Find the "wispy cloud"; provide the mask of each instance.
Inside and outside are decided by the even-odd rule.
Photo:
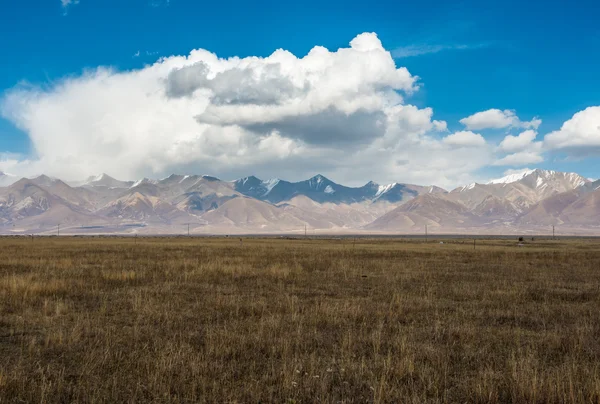
[[[391,51],[393,58],[404,58],[437,53],[449,50],[471,50],[484,48],[490,46],[490,43],[480,43],[476,44],[422,44],[399,47]]]
[[[159,52],[157,51],[145,51],[143,52],[139,50],[137,50],[133,55],[132,57],[135,58],[146,56],[155,56],[159,54]]]
[[[67,15],[68,8],[73,5],[79,4],[79,0],[60,0],[63,10],[63,14],[66,15]]]
[[[169,6],[170,4],[170,0],[151,0],[149,3],[151,7]]]

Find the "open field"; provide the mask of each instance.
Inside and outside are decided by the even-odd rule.
[[[474,250],[472,241],[446,239],[442,242],[400,239],[316,240],[176,238],[0,238],[0,403],[9,402],[407,402],[563,402],[600,403],[600,240],[528,241],[520,248],[515,240],[478,240]]]

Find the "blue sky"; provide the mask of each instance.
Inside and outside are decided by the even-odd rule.
[[[321,1],[285,2],[263,1],[259,5],[238,1],[204,3],[188,0],[82,0],[63,6],[60,0],[24,0],[17,2],[5,2],[0,18],[0,48],[4,62],[0,64],[0,91],[6,97],[20,82],[32,83],[38,93],[53,93],[62,83],[103,66],[111,66],[116,71],[138,70],[162,57],[188,54],[192,49],[204,48],[223,58],[257,56],[266,57],[280,47],[301,58],[318,44],[332,51],[346,47],[351,39],[364,32],[374,32],[394,58],[397,67],[406,67],[411,74],[419,77],[419,90],[403,94],[403,103],[433,110],[433,119],[447,122],[448,134],[469,129],[458,121],[479,112],[491,109],[511,110],[524,122],[539,117],[538,141],[586,108],[600,105],[600,81],[597,74],[600,61],[600,5],[591,1],[567,2],[465,1],[452,4],[444,1],[400,2],[361,2]],[[573,147],[545,147],[539,154],[544,160],[531,164],[500,166],[492,161],[465,169],[465,174],[446,178],[446,184],[472,178],[476,180],[498,175],[507,170],[534,166],[559,170],[576,171],[588,177],[600,177],[595,153],[581,153],[599,145],[586,133],[588,143],[580,142]],[[5,113],[0,120],[0,153],[7,153],[5,159],[28,160],[49,156],[41,156],[40,138],[54,136],[53,132],[39,133],[35,141],[29,140],[32,127]],[[208,162],[196,165],[187,162],[183,164],[162,164],[118,170],[121,175],[160,174],[169,169],[211,170],[217,166]],[[232,175],[248,170],[264,173],[272,167],[274,177],[285,173],[285,163],[272,163],[266,158],[259,162],[241,164],[234,171],[220,170],[213,174]],[[488,143],[498,145],[508,134],[516,136],[522,128],[510,127],[476,129]],[[355,172],[342,170],[340,166],[323,166],[321,170],[345,179],[357,177]],[[389,169],[374,180],[389,180],[393,175],[413,177],[408,173]],[[12,166],[5,163],[5,170],[20,171],[13,161]],[[597,117],[590,114],[591,128],[595,127]],[[292,159],[296,165],[313,164]]]

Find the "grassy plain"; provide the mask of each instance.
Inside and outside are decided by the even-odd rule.
[[[392,402],[419,403],[433,402],[560,402],[600,403],[600,240],[528,241],[520,248],[514,240],[479,240],[474,251],[472,241],[443,239],[444,243],[413,240],[314,240],[175,238],[5,238],[0,240],[0,402],[273,402],[277,403]]]

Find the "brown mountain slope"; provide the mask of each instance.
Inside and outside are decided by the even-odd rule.
[[[600,225],[600,188],[592,192],[587,193],[573,202],[563,210],[559,217],[562,222],[566,224],[599,227]]]
[[[325,203],[318,203],[303,195],[299,195],[286,202],[277,205],[281,207],[297,207],[293,214],[304,220],[308,217],[311,217],[315,227],[326,228],[333,226],[343,228],[358,228],[366,225],[372,222],[382,215],[392,210],[399,205],[384,201],[379,201],[375,203],[366,202],[347,204],[342,203],[338,204],[329,202]],[[298,209],[305,213],[301,214]]]
[[[106,223],[105,219],[94,214],[82,207],[70,202],[51,192],[43,186],[37,184],[32,180],[22,179],[7,188],[0,189],[0,215],[6,224],[11,223],[15,228],[42,229],[54,227],[60,224],[64,226],[71,225],[82,226]],[[57,188],[63,190],[65,183],[56,185]]]
[[[304,228],[306,223],[295,216],[293,212],[259,200],[245,197],[240,197],[229,200],[215,210],[204,213],[201,217],[209,228],[213,230],[226,229],[245,231],[257,231],[261,232],[270,231],[297,231]]]
[[[513,203],[506,199],[497,197],[489,194],[481,203],[474,207],[471,211],[474,215],[484,220],[490,220],[509,221],[518,216],[519,210]]]
[[[473,226],[477,224],[477,218],[463,205],[449,199],[443,194],[426,194],[417,197],[384,215],[365,227],[366,230],[377,231],[413,231],[422,232],[426,225],[432,228],[448,230]]]
[[[549,197],[534,205],[527,211],[517,219],[517,224],[522,225],[558,225],[564,223],[560,217],[564,211],[566,209],[572,204],[576,202],[582,196],[582,192],[578,190],[570,190],[572,191],[562,193]]]
[[[179,225],[187,223],[199,222],[198,218],[192,216],[155,196],[147,196],[138,192],[134,192],[128,194],[109,203],[97,213],[108,218],[113,222],[124,221],[122,220],[154,224]]]
[[[46,190],[48,192],[74,205],[86,210],[93,209],[95,196],[94,192],[86,188],[72,187],[58,179],[53,179],[46,176],[40,176],[31,180],[30,181]]]

